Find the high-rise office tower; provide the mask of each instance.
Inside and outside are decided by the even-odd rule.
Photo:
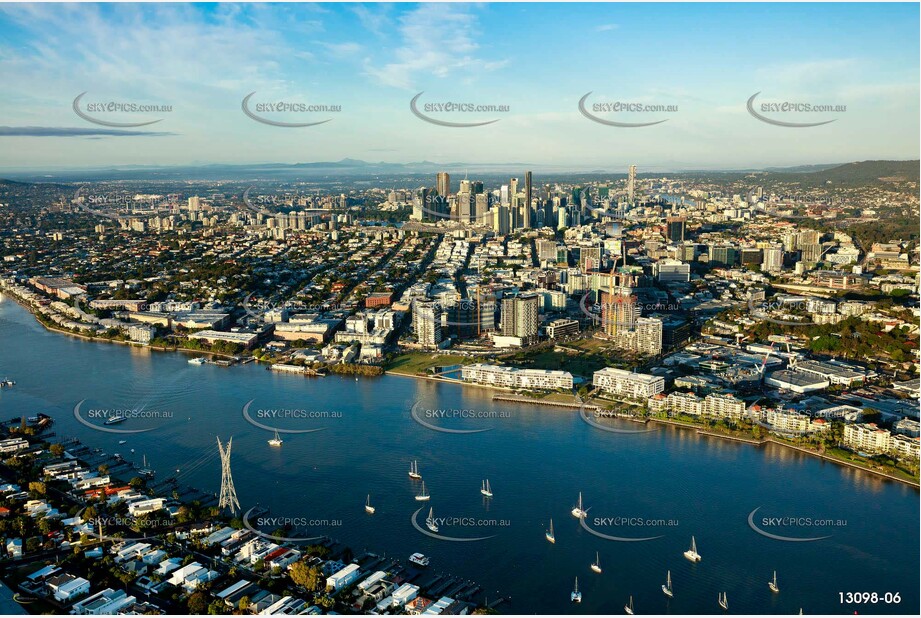
[[[491,210],[493,217],[493,231],[499,235],[506,235],[510,233],[509,211],[508,207],[501,205],[494,206]]]
[[[471,196],[469,192],[465,190],[461,190],[456,195],[456,204],[458,220],[464,223],[469,223],[471,220],[472,211],[471,204]]]
[[[628,202],[633,203],[634,199],[635,191],[636,169],[636,165],[629,165],[628,175],[627,190]]]
[[[490,225],[489,217],[489,210],[488,195],[481,192],[474,195],[475,204],[476,223],[484,225]]]
[[[499,195],[499,201],[501,206],[508,206],[510,202],[510,193],[508,185],[501,185]]]
[[[432,206],[431,201],[431,190],[425,187],[420,187],[413,192],[412,203],[412,212],[411,219],[418,221],[424,221],[429,220],[431,216],[429,212]]]
[[[509,187],[510,195],[514,196],[518,194],[518,189],[519,179],[514,177],[510,179]]]
[[[666,219],[667,239],[671,242],[683,242],[685,238],[686,228],[686,217],[669,217]]]
[[[527,212],[524,218],[524,228],[530,228],[532,224],[531,219],[531,213],[533,197],[532,192],[532,171],[526,171],[525,176],[525,207]]]
[[[450,174],[446,172],[438,172],[436,179],[436,189],[439,195],[446,197],[450,194]]]

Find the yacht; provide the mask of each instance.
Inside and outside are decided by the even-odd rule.
[[[697,551],[695,538],[692,535],[691,545],[689,550],[685,551],[683,555],[687,559],[692,562],[697,562],[701,561],[701,557]]]
[[[206,359],[203,357],[196,357],[188,360],[188,364],[197,365],[202,365],[206,363]]]
[[[142,459],[142,468],[138,469],[138,473],[143,476],[149,478],[153,478],[155,474],[153,470],[149,468],[146,459],[146,453]]]
[[[548,529],[545,533],[545,538],[551,543],[555,543],[555,538],[552,519],[551,518],[550,523],[549,531]]]
[[[602,573],[602,569],[600,565],[600,557],[598,552],[596,552],[596,561],[591,564],[591,570],[596,573]]]
[[[104,421],[104,425],[112,425],[120,423],[128,420],[128,417],[122,413],[119,412],[114,415],[109,417]]]
[[[374,514],[375,512],[375,507],[372,506],[370,502],[370,493],[367,497],[367,499],[365,507],[365,511],[370,514]]]
[[[724,610],[728,610],[728,603],[727,594],[728,593],[724,592],[719,595],[718,600],[719,606]]]
[[[673,596],[672,584],[670,574],[670,569],[667,573],[667,579],[666,584],[662,585],[662,591],[667,597],[672,598]]]
[[[626,614],[630,615],[634,615],[634,608],[632,594],[629,598],[629,600],[628,604],[624,606],[624,610]]]
[[[433,514],[433,508],[430,508],[429,514],[426,520],[426,524],[427,528],[433,532],[438,532],[439,528],[436,523]]]
[[[1,381],[0,382],[0,388],[10,388],[14,386],[16,382],[10,379],[7,378]]]
[[[430,559],[426,556],[421,553],[414,553],[408,558],[411,563],[421,567],[427,567],[430,563]]]
[[[482,495],[492,498],[493,494],[491,490],[490,484],[488,479],[483,481],[482,486],[480,491]]]
[[[280,437],[278,430],[276,429],[274,433],[274,437],[268,441],[268,445],[275,447],[279,447],[283,444],[283,440]]]
[[[775,593],[779,593],[779,588],[777,583],[777,579],[776,570],[773,573],[773,578],[768,584],[770,590]]]
[[[413,479],[422,479],[421,475],[418,471],[418,465],[415,459],[411,464],[409,472],[409,477]]]
[[[581,492],[579,493],[578,504],[572,508],[571,512],[574,517],[581,519],[587,514],[583,507],[582,494]]]
[[[421,488],[421,492],[415,496],[415,500],[420,501],[426,501],[430,500],[430,495],[427,493],[424,482],[423,480]]]
[[[118,443],[119,445],[123,445],[127,443],[127,441],[125,440],[119,440]]]
[[[571,601],[575,603],[581,603],[582,599],[582,593],[578,589],[578,579],[576,576],[575,580],[575,584],[573,592],[571,594]]]

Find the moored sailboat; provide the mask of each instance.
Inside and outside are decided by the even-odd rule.
[[[420,501],[429,501],[430,497],[426,490],[424,480],[421,486],[421,490],[419,494],[415,496],[415,500]]]
[[[670,598],[674,597],[673,596],[672,583],[670,573],[670,569],[667,573],[667,579],[666,584],[662,585],[662,590],[664,594]]]
[[[573,592],[571,594],[571,601],[577,603],[581,603],[582,599],[582,594],[578,588],[578,579],[576,576],[575,580],[575,584]]]
[[[550,521],[549,529],[545,533],[545,538],[551,543],[555,543],[555,536],[554,532],[552,518]]]
[[[426,520],[426,525],[430,531],[438,533],[439,529],[435,521],[433,513],[433,508],[430,508],[429,514]]]
[[[692,562],[698,562],[702,559],[700,555],[697,551],[696,542],[695,538],[692,535],[691,544],[689,550],[685,551],[683,555],[687,559]]]
[[[577,505],[572,508],[571,512],[573,516],[580,519],[584,517],[586,513],[583,507],[582,493],[580,491]]]

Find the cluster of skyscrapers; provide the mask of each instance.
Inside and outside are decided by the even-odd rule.
[[[531,171],[526,171],[523,182],[517,177],[510,178],[507,183],[492,191],[487,191],[482,181],[461,180],[457,191],[453,192],[449,172],[438,172],[434,187],[421,187],[415,190],[413,195],[411,220],[434,223],[447,220],[485,227],[500,235],[535,228],[554,227],[558,229],[581,225],[586,213],[593,207],[591,194],[577,189],[571,194],[566,194],[550,185],[535,188]],[[632,201],[636,167],[631,165],[631,175],[628,184],[628,200]]]

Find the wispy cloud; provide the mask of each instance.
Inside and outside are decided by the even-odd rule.
[[[174,135],[175,133],[128,130],[122,130],[98,128],[47,127],[35,126],[0,126],[0,137],[97,137],[101,136],[116,137],[134,136],[155,137]]]
[[[609,24],[598,25],[595,29],[598,32],[606,32],[618,29],[620,24],[609,23]]]
[[[381,65],[374,58],[365,61],[365,72],[381,83],[390,86],[409,89],[418,84],[419,80],[429,77],[445,78],[449,76],[462,79],[478,72],[494,70],[505,66],[505,61],[481,58],[478,42],[478,20],[471,7],[444,3],[420,5],[399,17],[400,46],[392,53],[392,60]],[[386,49],[379,56],[387,57]]]

